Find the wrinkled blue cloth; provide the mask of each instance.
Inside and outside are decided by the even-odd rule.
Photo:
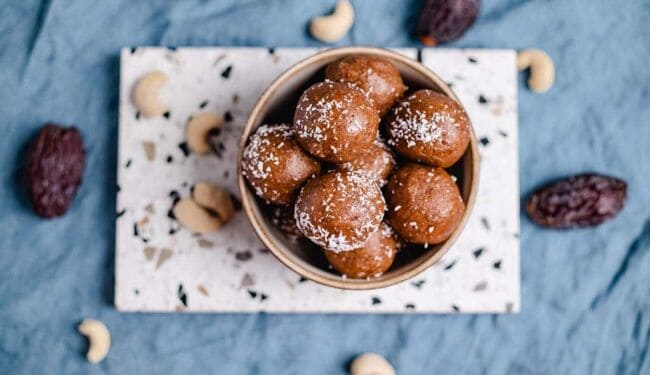
[[[0,9],[0,374],[78,373],[157,374],[345,374],[347,361],[360,352],[375,351],[386,355],[401,374],[650,374],[650,8],[648,0],[559,0],[554,1],[484,0],[479,21],[454,47],[510,48],[541,47],[556,61],[557,82],[545,96],[529,92],[520,76],[520,153],[522,197],[547,179],[592,170],[624,178],[629,184],[629,202],[618,218],[594,229],[554,231],[537,228],[522,214],[522,312],[517,315],[396,315],[120,314],[112,307],[115,215],[118,87],[118,50],[124,46],[155,45],[178,46],[321,46],[306,33],[309,17],[328,12],[336,1],[165,1],[3,0]],[[84,184],[66,217],[49,222],[32,214],[16,174],[23,145],[46,120],[80,127],[89,149]],[[420,1],[354,0],[358,18],[350,34],[337,45],[417,46],[410,34]],[[107,322],[114,342],[108,359],[96,367],[85,362],[86,340],[76,332],[76,324],[87,315]]]

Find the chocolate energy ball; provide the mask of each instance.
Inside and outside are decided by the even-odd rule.
[[[360,89],[350,84],[328,81],[313,84],[304,92],[298,102],[294,116],[293,126],[298,142],[311,154],[321,159],[335,163],[345,162],[353,160],[374,143],[378,131],[379,117],[375,109]]]
[[[387,59],[371,55],[353,55],[329,64],[326,69],[325,75],[327,79],[334,81],[351,83],[360,88],[366,94],[382,117],[404,93],[406,89],[400,73],[394,64]]]
[[[325,250],[325,256],[334,269],[347,277],[354,278],[364,278],[379,277],[391,267],[399,248],[399,241],[394,231],[389,225],[382,223],[379,229],[371,235],[367,242],[360,248],[349,251],[336,253],[336,252]]]
[[[352,172],[357,172],[366,175],[381,186],[385,185],[395,165],[395,159],[389,148],[378,139],[366,152],[355,159],[351,161],[343,163],[337,165],[337,169]]]
[[[464,153],[468,145],[470,137],[470,125],[468,116],[459,103],[446,96],[431,90],[418,90],[403,100],[392,110],[387,119],[387,124],[389,136],[389,145],[394,146],[399,153],[413,160],[435,166],[446,168],[457,162]]]
[[[318,177],[308,182],[302,189],[296,201],[294,216],[298,227],[303,234],[313,242],[326,249],[334,252],[349,251],[363,246],[373,232],[377,230],[384,216],[385,204],[381,191],[377,185],[364,175],[341,171],[333,171]]]
[[[388,182],[386,190],[388,205],[388,221],[401,237],[407,242],[426,245],[440,243],[448,239],[459,224],[465,210],[465,206],[457,186],[453,179],[444,169],[413,163],[409,163],[397,169]]]
[[[293,203],[297,189],[301,186],[310,178],[320,173],[320,164],[306,153],[295,141],[291,128],[285,124],[279,125],[262,125],[250,136],[249,141],[243,152],[242,165],[242,172],[258,196],[268,202],[281,205]]]

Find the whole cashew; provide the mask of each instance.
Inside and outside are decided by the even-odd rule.
[[[166,103],[161,102],[158,96],[158,92],[166,83],[168,79],[167,75],[161,71],[153,71],[142,76],[135,85],[133,90],[132,97],[135,105],[142,115],[149,117],[159,116],[170,110]]]
[[[219,130],[223,123],[223,118],[217,114],[205,112],[193,116],[187,125],[186,132],[187,143],[191,150],[199,154],[205,154],[209,152],[210,148],[207,137],[210,133]]]
[[[397,375],[391,364],[381,355],[374,353],[365,353],[355,358],[351,364],[350,371],[352,375]]]
[[[190,198],[184,198],[174,205],[173,212],[175,217],[185,228],[193,232],[202,234],[214,232],[222,227],[222,222],[219,218],[212,215],[200,205]]]
[[[208,182],[201,182],[194,185],[192,196],[195,202],[204,207],[212,210],[216,213],[223,224],[227,223],[235,214],[235,208],[231,197],[229,193],[220,187]]]
[[[553,61],[548,54],[541,50],[537,49],[526,49],[518,53],[517,60],[517,66],[519,70],[524,70],[530,68],[530,76],[528,81],[528,85],[531,90],[538,93],[546,92],[554,83],[555,70]]]
[[[78,325],[78,331],[83,335],[87,337],[89,342],[89,346],[87,354],[87,359],[90,363],[97,364],[105,358],[109,351],[111,343],[111,337],[107,327],[103,322],[92,319],[85,319]]]
[[[196,184],[193,188],[192,197],[183,199],[176,203],[173,209],[173,213],[177,220],[187,229],[195,233],[210,233],[219,229],[229,221],[231,220],[235,213],[234,205],[231,197],[229,193],[217,185],[207,182],[202,182]]]
[[[354,21],[354,9],[348,0],[339,0],[333,13],[328,16],[319,16],[312,19],[310,25],[310,31],[313,37],[323,42],[329,43],[333,43],[343,38],[347,33],[351,27]]]

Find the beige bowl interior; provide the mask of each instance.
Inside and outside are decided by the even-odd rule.
[[[432,72],[419,63],[396,53],[383,49],[367,47],[348,47],[328,50],[303,60],[286,71],[275,80],[262,95],[253,109],[246,124],[240,143],[238,159],[238,181],[244,209],[256,233],[273,254],[285,265],[304,277],[328,286],[344,289],[371,289],[389,286],[411,278],[423,271],[441,258],[452,245],[463,229],[473,207],[478,181],[478,154],[475,136],[472,129],[470,145],[461,160],[454,166],[448,170],[458,177],[458,183],[467,208],[460,225],[446,242],[424,249],[412,249],[408,248],[398,255],[398,259],[388,272],[378,278],[370,279],[345,279],[327,269],[327,262],[319,249],[311,243],[294,244],[285,237],[272,223],[267,209],[263,202],[259,201],[249,188],[241,173],[241,155],[249,135],[261,124],[268,123],[291,122],[295,105],[302,92],[312,84],[322,80],[324,67],[331,62],[351,54],[375,54],[389,59],[397,66],[410,91],[421,88],[433,89],[457,100],[454,94],[444,82]]]

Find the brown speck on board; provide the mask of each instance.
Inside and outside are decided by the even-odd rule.
[[[514,305],[512,302],[507,302],[505,305],[506,312],[510,313],[511,312],[513,311]]]
[[[245,273],[241,281],[240,287],[245,288],[255,285],[255,281],[253,276],[251,274],[247,273]]]
[[[160,268],[173,254],[173,251],[167,248],[163,248],[160,252],[156,266],[156,269]]]
[[[151,214],[155,214],[155,211],[153,203],[149,203],[149,204],[145,206],[144,210],[149,213]]]
[[[155,247],[148,246],[146,247],[145,247],[143,251],[145,256],[148,261],[151,261],[153,258],[157,250]]]
[[[219,64],[222,60],[226,58],[226,55],[224,54],[219,55],[214,61],[213,64],[215,66]]]
[[[143,228],[149,223],[149,218],[150,217],[146,216],[144,217],[136,223],[137,230],[138,232],[142,232]]]
[[[483,291],[487,289],[487,283],[486,281],[482,281],[480,282],[474,286],[473,291],[476,292]]]
[[[214,243],[208,240],[201,238],[198,239],[198,244],[200,248],[207,249],[212,249],[214,245]]]
[[[149,141],[143,141],[142,144],[143,149],[146,157],[148,161],[153,161],[155,157],[155,145],[153,142]]]
[[[209,293],[206,287],[200,284],[200,285],[197,286],[197,290],[202,294],[207,297],[209,297]]]

